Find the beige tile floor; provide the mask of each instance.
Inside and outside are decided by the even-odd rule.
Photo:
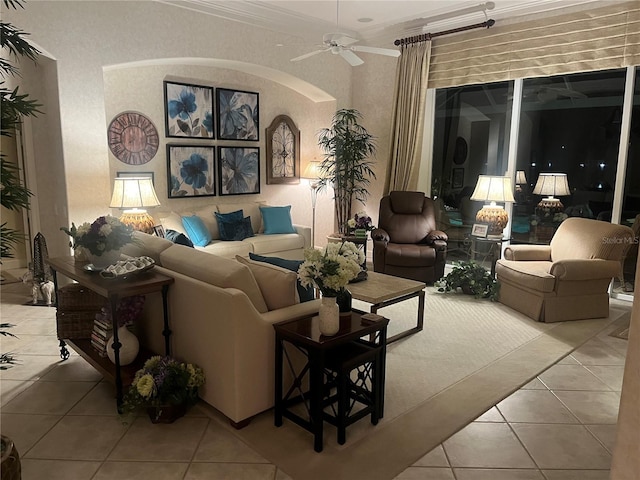
[[[0,373],[2,432],[13,437],[22,458],[23,480],[60,479],[88,480],[131,479],[185,480],[210,479],[287,480],[286,474],[243,443],[226,428],[196,407],[176,423],[169,425],[152,425],[146,417],[139,417],[125,425],[115,413],[112,387],[90,366],[74,353],[67,362],[60,361],[55,332],[55,309],[23,305],[30,299],[26,285],[15,283],[0,287],[0,313],[2,321],[15,324],[11,331],[20,338],[1,337],[1,352],[14,351],[20,364]],[[398,476],[396,480],[606,480],[608,476],[615,436],[616,422],[627,341],[613,338],[605,331],[497,405],[440,445]]]

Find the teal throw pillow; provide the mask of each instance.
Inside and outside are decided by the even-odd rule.
[[[182,217],[183,226],[189,237],[195,246],[206,246],[212,239],[211,234],[200,217],[194,215],[192,216],[186,216]]]
[[[250,252],[248,257],[252,260],[267,263],[287,269],[292,271],[297,272],[300,266],[304,262],[301,260],[293,260],[276,257],[270,257],[258,255]],[[299,278],[297,281],[297,289],[301,303],[315,299],[315,296],[313,287],[303,287],[300,283]]]
[[[289,206],[277,206],[269,207],[261,206],[259,207],[261,212],[264,225],[264,234],[280,234],[297,233],[292,223],[290,211],[292,206],[288,205]]]
[[[222,219],[217,216],[221,214],[216,213],[220,235],[220,239],[224,241],[240,241],[246,238],[253,237],[254,233],[251,224],[251,217],[246,217],[236,220]]]

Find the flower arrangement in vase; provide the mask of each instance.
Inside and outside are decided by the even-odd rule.
[[[353,218],[349,219],[347,223],[350,232],[353,232],[356,237],[365,237],[368,232],[372,231],[375,227],[372,222],[371,218],[366,212],[362,211],[355,214]]]
[[[85,222],[77,227],[73,222],[71,228],[61,227],[61,230],[68,234],[72,239],[70,246],[75,250],[80,247],[88,254],[94,265],[99,268],[104,268],[119,259],[119,250],[125,245],[132,242],[133,238],[133,228],[123,223],[118,219],[112,216],[108,215],[106,216],[101,216],[91,223]]]
[[[346,287],[351,280],[357,277],[361,270],[361,265],[364,261],[364,254],[353,242],[331,242],[322,250],[309,248],[305,250],[305,259],[298,269],[298,277],[302,286],[307,287],[314,286],[321,291],[323,299],[319,312],[321,333],[328,335],[336,334],[339,329],[339,308],[336,302],[339,296],[347,296]]]
[[[202,368],[195,365],[181,362],[169,356],[154,356],[145,362],[144,367],[137,371],[130,387],[123,398],[122,413],[132,413],[142,407],[146,407],[152,422],[157,423],[170,423],[185,413],[188,408],[196,403],[198,398],[198,388],[206,383]]]

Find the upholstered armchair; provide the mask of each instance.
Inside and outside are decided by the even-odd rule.
[[[380,200],[378,227],[371,232],[373,243],[373,263],[375,272],[431,283],[443,277],[446,258],[448,236],[445,233],[436,229],[436,215],[434,201],[422,192],[408,191],[394,191]]]
[[[499,301],[537,321],[552,322],[605,317],[609,315],[609,299],[608,288],[612,279],[620,274],[623,257],[634,238],[633,231],[629,227],[591,219],[571,217],[561,223],[551,240],[550,245],[513,245],[505,248],[504,257],[496,262],[496,276],[500,284]]]

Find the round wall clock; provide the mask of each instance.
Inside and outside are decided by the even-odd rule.
[[[300,144],[300,135],[299,131],[291,119],[285,115],[278,115],[266,130],[267,184],[297,184],[300,180],[300,156],[299,152]]]
[[[108,127],[108,142],[110,150],[116,158],[124,163],[131,165],[140,165],[148,162],[156,155],[159,145],[159,136],[156,128],[149,118],[142,114],[137,112],[123,112],[115,116]]]

